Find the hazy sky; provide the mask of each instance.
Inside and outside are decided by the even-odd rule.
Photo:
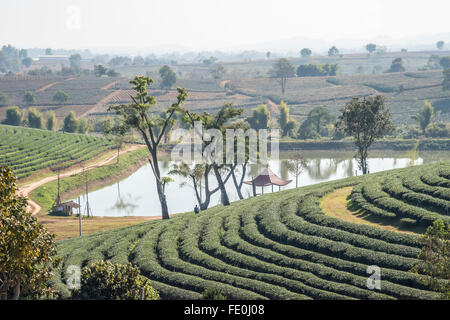
[[[375,36],[406,37],[424,34],[432,34],[450,32],[450,23],[447,18],[450,7],[450,0],[339,0],[312,0],[306,1],[296,0],[104,0],[0,0],[0,45],[8,43],[21,47],[86,48],[151,48],[159,46],[177,46],[194,50],[234,48],[243,45],[293,37],[305,37],[333,41],[345,38],[356,38],[364,40]]]

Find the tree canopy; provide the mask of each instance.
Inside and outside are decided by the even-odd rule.
[[[293,64],[288,60],[284,58],[280,58],[274,65],[273,68],[269,71],[269,75],[274,78],[278,79],[281,86],[281,91],[283,95],[285,92],[286,87],[287,79],[295,76],[295,68]]]
[[[159,71],[159,72],[161,78],[160,87],[163,89],[169,89],[176,83],[177,77],[175,72],[167,65],[164,65]]]
[[[49,233],[45,227],[30,213],[26,213],[27,199],[17,195],[16,177],[10,168],[1,166],[0,171],[0,299],[19,299],[21,295],[36,298],[48,298],[53,296],[54,292],[48,283],[52,276],[52,270],[59,265],[60,261],[56,256],[56,247],[53,234]]]
[[[307,48],[302,48],[304,49],[301,49],[300,53],[303,58],[306,58],[312,55],[312,53],[311,49]]]
[[[392,132],[393,128],[392,117],[389,109],[385,107],[385,98],[380,95],[373,97],[368,97],[361,99],[355,97],[342,109],[342,113],[339,117],[337,127],[342,129],[345,133],[354,137],[356,147],[358,148],[357,159],[360,168],[365,175],[368,171],[367,157],[369,148],[375,140],[379,139]]]

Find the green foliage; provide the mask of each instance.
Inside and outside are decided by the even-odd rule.
[[[386,72],[403,72],[406,70],[404,64],[403,59],[401,58],[397,58],[393,60],[390,67]]]
[[[290,111],[288,106],[287,105],[284,101],[281,101],[280,106],[280,112],[279,123],[282,135],[282,136],[286,136],[287,134],[287,129],[288,131],[287,125],[290,119],[290,114],[289,116]]]
[[[221,291],[219,288],[215,287],[209,287],[205,289],[205,290],[202,294],[202,300],[226,300],[226,297],[222,295]]]
[[[61,90],[59,90],[54,94],[53,99],[53,101],[60,103],[64,103],[68,101],[69,97],[68,94]]]
[[[445,69],[449,69],[450,67],[450,56],[445,56],[447,57],[441,57],[439,60],[439,64]]]
[[[111,141],[101,138],[95,138],[77,134],[69,135],[62,133],[23,128],[4,126],[0,126],[0,135],[2,138],[0,141],[0,164],[10,166],[19,178],[25,177],[38,170],[45,168],[49,168],[56,165],[63,168],[85,161],[99,155],[112,147]]]
[[[326,128],[327,125],[334,122],[335,118],[326,108],[322,107],[314,107],[308,114],[307,118],[300,126],[298,134],[300,139],[312,139],[327,135]]]
[[[50,110],[46,112],[46,129],[52,131],[56,131],[58,126],[56,117],[55,112]]]
[[[377,47],[376,44],[370,43],[366,45],[366,49],[369,53],[370,54],[376,51]]]
[[[434,109],[430,102],[426,100],[419,114],[417,115],[412,116],[412,120],[413,119],[419,124],[422,131],[424,133],[428,126],[432,123],[434,116]]]
[[[153,83],[153,79],[146,76],[136,76],[133,80],[129,81],[137,95],[131,97],[133,103],[109,106],[108,111],[114,111],[119,117],[120,122],[119,126],[124,128],[124,130],[136,129],[140,134],[144,140],[152,158],[149,158],[151,167],[156,179],[156,186],[162,210],[162,215],[163,219],[169,219],[169,214],[160,171],[158,159],[158,148],[168,128],[173,122],[173,117],[176,112],[184,112],[182,105],[187,98],[188,94],[184,88],[177,88],[178,94],[176,102],[171,105],[168,109],[158,116],[154,114],[152,109],[156,104],[156,98],[148,93],[148,87]],[[162,67],[160,71],[164,69],[163,74],[174,72],[169,69]]]
[[[217,79],[222,79],[226,72],[226,70],[223,65],[219,64],[215,64],[210,68],[210,72],[212,75],[214,79],[219,80]]]
[[[175,84],[177,79],[176,74],[169,66],[165,65],[159,71],[159,72],[161,79],[160,87],[163,89],[169,89]]]
[[[3,123],[9,125],[15,126],[19,126],[21,125],[23,121],[24,113],[21,111],[20,111],[19,107],[15,106],[13,107],[8,107],[6,110],[6,118]]]
[[[93,263],[83,268],[81,274],[81,288],[73,293],[73,298],[107,300],[159,300],[159,293],[150,285],[150,281],[141,275],[139,269],[130,263],[124,265],[118,264],[114,264],[109,261],[101,261]]]
[[[0,165],[0,295],[1,299],[19,299],[21,295],[37,298],[52,298],[55,292],[48,284],[54,268],[58,267],[60,260],[56,258],[56,246],[54,240],[54,235],[49,233],[31,214],[26,213],[27,199],[17,195],[16,177],[10,168]]]
[[[42,129],[44,128],[44,119],[42,113],[40,112],[35,108],[31,108],[29,109],[28,110],[28,123],[29,127],[33,128]]]
[[[23,97],[23,100],[25,104],[30,105],[36,103],[36,98],[34,93],[30,91],[26,91]]]
[[[328,56],[337,56],[339,54],[339,50],[334,46],[332,46],[328,51]]]
[[[5,93],[1,92],[0,93],[0,106],[3,106],[7,105],[8,101],[8,97]]]
[[[94,65],[94,73],[96,77],[100,77],[104,75],[106,75],[107,68],[102,65]]]
[[[77,119],[74,111],[72,111],[64,118],[63,131],[65,132],[74,133],[78,131],[80,123],[78,119]]]
[[[33,61],[30,57],[25,57],[27,58],[22,59],[22,61],[21,61],[24,66],[28,68],[32,65]]]
[[[446,68],[445,70],[444,68],[443,75],[444,78],[443,83],[443,90],[450,90],[450,68]]]
[[[269,76],[275,78],[277,78],[281,86],[281,91],[284,95],[286,88],[287,79],[295,76],[295,68],[293,64],[288,60],[284,58],[282,58],[278,60],[277,61],[269,72]]]
[[[440,50],[442,50],[444,48],[445,42],[443,41],[439,41],[436,43],[436,47]]]
[[[422,246],[419,236],[395,232],[368,225],[350,223],[324,214],[319,205],[321,197],[337,189],[350,186],[360,190],[376,184],[377,188],[366,192],[387,194],[399,206],[404,206],[402,219],[417,220],[412,216],[406,216],[413,206],[408,204],[406,196],[400,201],[395,190],[400,186],[391,177],[416,177],[421,180],[423,172],[434,172],[426,179],[442,185],[450,176],[450,163],[446,162],[377,173],[362,177],[354,177],[266,195],[235,202],[228,206],[216,206],[199,214],[187,213],[175,217],[169,221],[155,221],[84,237],[65,240],[59,243],[58,250],[68,265],[99,261],[108,257],[112,263],[131,263],[139,268],[142,275],[150,279],[152,286],[158,290],[162,299],[202,299],[202,294],[210,288],[220,288],[220,294],[228,299],[435,299],[440,296],[421,281],[422,277],[408,271],[415,265]],[[382,268],[382,290],[368,290],[367,285],[367,266],[375,264]],[[56,273],[54,279],[55,284],[61,284],[64,279],[58,278],[62,273]],[[423,205],[425,215],[433,215],[433,209]],[[389,218],[387,214],[383,221],[387,223],[398,218]],[[373,207],[386,212],[374,202],[370,202]],[[363,194],[367,204],[373,198]],[[382,190],[392,190],[392,195]]]
[[[297,76],[301,77],[318,76],[336,76],[338,68],[338,64],[330,64],[326,63],[328,64],[310,64],[300,65],[297,69]]]
[[[368,169],[367,160],[368,150],[374,141],[392,132],[393,127],[390,110],[385,107],[385,97],[378,95],[377,96],[364,98],[361,100],[358,98],[353,98],[351,102],[347,103],[342,110],[342,113],[339,117],[337,127],[342,129],[348,135],[354,136],[355,144],[358,149],[357,159],[360,167],[365,175]]]
[[[108,71],[106,73],[108,77],[119,77],[120,75],[121,74],[113,69],[108,69]]]
[[[425,131],[425,135],[426,137],[439,138],[449,138],[450,136],[450,123],[436,123],[438,124],[433,124],[427,127]]]
[[[440,220],[436,220],[427,230],[422,239],[423,243],[423,247],[418,257],[419,261],[412,270],[414,272],[426,275],[423,279],[424,283],[430,286],[431,289],[441,293],[443,299],[450,300],[450,223]]]
[[[80,68],[81,59],[81,55],[79,54],[72,54],[69,58],[70,67],[73,68]]]
[[[252,116],[248,117],[246,120],[250,125],[253,129],[257,130],[262,129],[267,129],[269,128],[270,118],[270,113],[267,106],[268,105],[262,104],[251,110],[253,111],[252,112]]]
[[[93,127],[89,120],[86,118],[81,118],[78,123],[78,127],[77,132],[84,134],[88,133]]]
[[[307,48],[303,48],[300,52],[301,56],[304,58],[311,56],[312,52],[311,49]]]

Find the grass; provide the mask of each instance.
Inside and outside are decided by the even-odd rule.
[[[411,230],[410,231],[402,230],[399,224],[394,225],[388,224],[384,221],[375,217],[354,205],[350,198],[352,187],[345,187],[347,188],[338,189],[331,193],[324,196],[320,201],[320,207],[323,212],[338,219],[352,223],[359,224],[364,224],[388,230],[404,233],[417,233],[419,234],[424,232],[424,228],[416,228],[415,232]]]
[[[419,224],[430,223],[437,217],[434,210],[442,205],[447,183],[450,178],[450,162],[445,162],[383,172],[303,187],[234,202],[229,207],[217,206],[197,214],[190,212],[178,215],[168,220],[151,221],[131,226],[60,241],[58,245],[58,254],[64,261],[61,269],[56,272],[53,282],[64,297],[69,297],[70,293],[65,286],[65,268],[71,265],[83,265],[100,260],[110,260],[116,263],[133,263],[139,267],[142,275],[146,276],[165,299],[196,299],[208,287],[219,287],[227,299],[436,299],[439,294],[429,291],[419,276],[408,271],[414,266],[422,244],[419,237],[414,234],[397,232],[368,224],[358,224],[323,213],[320,203],[322,198],[338,190],[342,193],[335,197],[341,205],[340,211],[344,210],[347,191],[378,183],[384,188],[395,188],[393,182],[385,180],[397,176],[409,177],[414,181],[408,181],[411,188],[421,189],[428,194],[435,192],[435,196],[427,198],[428,206],[416,204],[412,211],[408,198],[397,200],[400,190],[390,192],[391,205],[397,205],[395,215],[407,214],[398,204],[402,204],[415,215]],[[367,267],[374,264],[383,269],[383,284],[381,290],[369,290],[366,285],[367,279]],[[423,172],[431,173],[422,180]],[[388,209],[379,207],[377,213]]]

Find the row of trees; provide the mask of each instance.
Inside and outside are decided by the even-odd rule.
[[[55,131],[58,127],[58,123],[56,117],[55,112],[50,110],[46,111],[45,115],[35,108],[29,108],[27,111],[23,110],[16,106],[6,108],[6,119],[1,123],[14,126],[26,126],[31,128],[44,129]],[[94,127],[87,118],[78,119],[73,111],[72,111],[64,118],[62,130],[65,132],[74,133],[87,133]]]
[[[26,116],[25,111],[21,111],[19,107],[15,106],[6,108],[6,119],[1,123],[16,126],[27,126],[32,128],[45,129],[53,131],[57,130],[57,120],[54,112],[50,110],[45,113],[45,116],[35,108],[29,108]]]

